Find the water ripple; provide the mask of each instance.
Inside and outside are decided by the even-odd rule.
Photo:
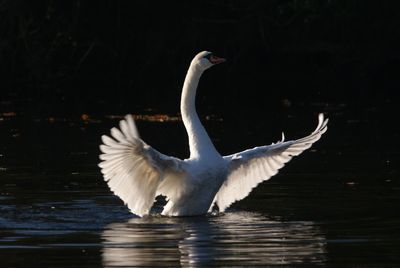
[[[167,218],[161,217],[135,218],[122,223],[114,223],[107,226],[102,234],[103,243],[102,258],[103,266],[157,266],[162,265],[173,266],[179,264],[183,266],[234,265],[313,264],[325,262],[325,238],[320,229],[312,222],[287,222],[269,218],[263,214],[244,212],[235,212],[217,216],[186,218]]]

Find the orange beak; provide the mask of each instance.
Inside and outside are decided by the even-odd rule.
[[[226,61],[226,59],[222,58],[212,55],[210,58],[210,62],[213,64],[217,64],[222,63]]]

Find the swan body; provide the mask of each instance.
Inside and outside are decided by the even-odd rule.
[[[234,202],[244,198],[260,183],[275,175],[284,164],[307,149],[326,132],[328,120],[320,113],[317,128],[309,135],[300,139],[286,142],[282,134],[282,140],[275,144],[257,147],[227,156],[221,156],[217,151],[198,117],[195,106],[195,99],[197,87],[202,74],[207,69],[224,61],[206,50],[196,55],[192,61],[188,70],[183,87],[180,106],[184,125],[188,134],[190,153],[190,157],[183,160],[162,154],[147,144],[140,138],[133,119],[131,115],[127,115],[125,119],[120,121],[119,128],[111,128],[111,137],[103,135],[102,140],[100,160],[99,164],[105,180],[112,191],[119,196],[133,213],[139,216],[148,214],[157,195],[165,195],[168,202],[161,213],[168,216],[185,216],[206,214],[216,204],[222,212]]]

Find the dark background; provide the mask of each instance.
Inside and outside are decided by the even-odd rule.
[[[179,100],[184,77],[189,64],[195,54],[203,50],[213,51],[217,55],[227,58],[227,62],[206,72],[201,81],[197,102],[201,118],[224,119],[205,122],[207,129],[223,154],[278,140],[282,130],[289,131],[288,138],[301,137],[314,128],[317,113],[324,112],[331,120],[329,133],[320,148],[327,148],[329,156],[336,155],[328,170],[347,164],[343,155],[360,161],[349,170],[360,170],[368,161],[368,168],[379,174],[397,174],[394,158],[398,159],[399,135],[397,120],[400,80],[400,25],[398,1],[365,1],[357,0],[335,1],[184,1],[153,2],[149,1],[42,1],[2,0],[0,4],[0,43],[1,111],[3,119],[15,114],[22,133],[13,133],[11,125],[6,135],[26,142],[20,149],[31,152],[29,159],[54,158],[50,156],[43,157],[35,146],[59,150],[62,156],[71,150],[81,136],[32,124],[42,117],[52,122],[58,118],[77,120],[86,128],[81,115],[88,115],[90,119],[102,119],[104,115],[145,114],[164,114],[179,115]],[[154,125],[141,129],[144,139],[163,152],[184,157],[188,155],[183,127],[178,132]],[[94,149],[100,141],[99,137],[118,122],[112,121],[84,135]],[[172,135],[180,143],[175,147],[165,139]],[[96,150],[91,161],[97,163]]]
[[[264,111],[282,101],[300,100],[330,102],[347,102],[361,106],[386,106],[386,102],[392,101],[400,84],[399,68],[400,64],[399,52],[400,36],[399,4],[395,1],[362,1],[358,0],[338,1],[200,1],[166,1],[162,2],[136,1],[41,1],[5,0],[0,2],[0,72],[3,96],[23,96],[36,100],[32,112],[88,113],[113,109],[123,112],[151,107],[170,112],[179,112],[177,102],[187,67],[193,56],[201,50],[209,50],[228,59],[228,63],[209,72],[202,85],[210,90],[198,98],[206,98],[206,103],[211,110],[225,110],[225,104],[233,107],[244,106],[248,109]]]

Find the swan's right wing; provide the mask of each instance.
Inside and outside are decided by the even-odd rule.
[[[327,131],[327,127],[328,119],[324,120],[323,114],[320,113],[318,127],[309,135],[303,138],[296,140],[284,142],[284,136],[281,142],[267,146],[258,147],[235,154],[223,157],[229,162],[229,173],[227,178],[216,195],[214,202],[218,205],[220,211],[224,211],[228,207],[234,202],[245,198],[251,191],[255,187],[260,183],[275,175],[278,171],[282,167],[295,156],[299,155],[305,150],[311,147],[313,143],[320,139],[321,135]]]
[[[153,204],[160,184],[167,178],[181,177],[184,172],[182,165],[182,160],[167,156],[159,152],[140,139],[132,116],[128,115],[125,119],[120,121],[120,130],[116,128],[111,129],[111,137],[103,135],[102,140],[104,144],[100,145],[100,150],[104,153],[99,156],[102,162],[98,163],[105,180],[112,191],[119,196],[133,213],[140,216],[148,214]]]

